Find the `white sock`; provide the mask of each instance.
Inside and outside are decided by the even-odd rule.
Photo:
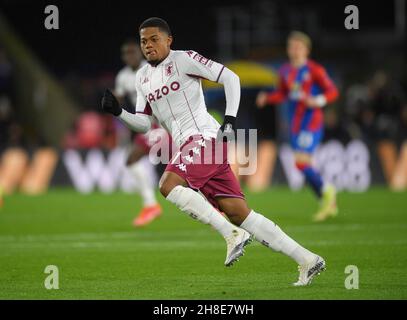
[[[300,245],[281,230],[280,227],[270,220],[262,215],[257,213],[252,210],[240,226],[242,228],[255,236],[256,240],[278,252],[281,252],[295,260],[300,265],[305,263],[312,259],[316,255],[311,252]]]
[[[146,171],[141,160],[140,160],[128,166],[129,171],[133,174],[139,187],[140,193],[143,200],[143,204],[145,207],[150,206],[157,204],[157,201],[155,195],[154,189],[149,180],[147,175],[146,177]]]
[[[200,221],[205,224],[209,224],[225,238],[231,235],[234,229],[238,229],[239,228],[231,223],[223,216],[201,195],[190,188],[184,187],[179,185],[173,188],[166,198],[167,200],[176,205],[179,209],[188,214],[193,218]]]

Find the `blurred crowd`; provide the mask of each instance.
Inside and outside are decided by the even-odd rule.
[[[13,80],[13,70],[12,65],[7,56],[4,50],[0,47],[0,152],[4,150],[6,147],[20,145],[24,145],[24,138],[25,134],[21,125],[18,120],[18,115],[15,108],[15,94]]]
[[[378,70],[364,83],[351,84],[344,92],[345,96],[344,112],[345,118],[343,119],[348,131],[352,136],[357,137],[369,142],[377,142],[385,140],[393,141],[399,144],[407,138],[407,102],[406,89],[398,79],[394,79],[391,75],[384,70]]]

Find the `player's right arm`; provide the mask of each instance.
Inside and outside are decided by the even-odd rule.
[[[283,103],[287,98],[288,92],[288,88],[283,76],[282,76],[280,72],[278,85],[276,90],[271,93],[264,92],[260,92],[257,97],[256,99],[256,103],[259,108],[263,108],[267,105],[275,105]]]
[[[131,129],[138,132],[144,133],[150,130],[153,121],[151,109],[141,92],[138,91],[137,100],[136,113],[132,113],[128,112],[121,107],[117,99],[109,89],[106,89],[104,95],[102,99],[102,109],[106,112],[110,113],[119,118]]]

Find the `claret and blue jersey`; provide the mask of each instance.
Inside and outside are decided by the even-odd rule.
[[[338,92],[336,87],[322,66],[312,60],[308,60],[303,66],[297,68],[289,64],[284,64],[280,70],[280,80],[277,90],[268,95],[268,104],[279,104],[285,101],[289,102],[288,103],[290,128],[290,141],[294,150],[308,153],[312,153],[321,141],[323,133],[323,112],[322,108],[313,108],[306,105],[304,99],[308,96],[316,97],[323,104],[333,102],[338,96]]]

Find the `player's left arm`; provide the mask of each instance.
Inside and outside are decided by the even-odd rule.
[[[322,93],[316,96],[312,97],[310,96],[306,98],[306,104],[310,107],[316,108],[320,108],[324,107],[328,104],[333,102],[337,99],[339,94],[337,88],[334,83],[328,75],[325,69],[321,66],[315,66],[312,71],[313,80],[316,84],[320,86]]]
[[[183,63],[183,71],[190,76],[204,78],[211,81],[223,84],[225,93],[226,102],[226,106],[224,120],[220,129],[226,136],[229,132],[233,134],[236,124],[236,118],[239,107],[241,91],[239,77],[232,71],[223,65],[219,63],[204,57],[193,51],[186,52],[187,56]]]
[[[225,95],[226,101],[226,106],[224,120],[222,125],[219,132],[225,135],[234,134],[236,127],[236,119],[239,107],[241,91],[240,83],[240,79],[236,73],[225,67],[224,68],[222,73],[219,78],[218,82],[223,84],[224,88]]]

